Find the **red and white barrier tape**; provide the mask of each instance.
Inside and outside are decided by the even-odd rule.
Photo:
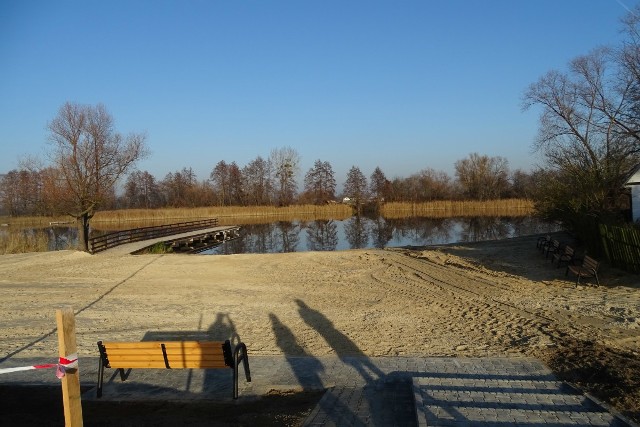
[[[0,369],[0,374],[12,373],[13,372],[23,371],[35,369],[43,369],[56,368],[56,376],[61,379],[63,377],[64,377],[67,370],[76,369],[78,368],[78,359],[77,354],[73,354],[66,357],[59,357],[59,362],[57,363],[37,365],[25,366],[21,367],[5,368]]]

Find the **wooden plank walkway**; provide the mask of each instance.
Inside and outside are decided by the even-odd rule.
[[[183,239],[207,233],[216,233],[222,231],[227,231],[238,228],[238,226],[219,226],[211,228],[196,230],[188,232],[141,241],[137,242],[129,243],[110,248],[95,254],[96,256],[105,255],[113,256],[114,255],[124,255],[133,253],[160,242],[165,242],[179,239]]]

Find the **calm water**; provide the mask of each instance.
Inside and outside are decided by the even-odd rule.
[[[531,217],[490,217],[433,219],[429,218],[412,218],[394,219],[353,217],[345,220],[285,221],[255,225],[236,224],[241,226],[239,238],[202,253],[203,254],[272,253],[314,251],[329,251],[364,248],[381,248],[387,246],[416,246],[501,239],[534,234],[558,231],[558,227]],[[49,237],[49,250],[67,249],[77,245],[77,231],[76,227],[56,226],[45,230]],[[34,231],[25,229],[25,233]]]
[[[470,242],[500,239],[557,231],[559,226],[542,222],[534,217],[490,217],[433,219],[429,218],[412,218],[394,219],[354,217],[345,220],[285,221],[256,225],[241,225],[240,238],[225,243],[201,254],[275,253],[311,251],[329,251],[365,248],[382,248],[386,246],[418,246],[462,242]]]

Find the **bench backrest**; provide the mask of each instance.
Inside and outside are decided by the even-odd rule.
[[[595,271],[598,269],[599,263],[594,259],[590,257],[585,255],[584,257],[582,266],[587,269]]]
[[[115,368],[223,368],[228,367],[233,368],[233,358],[229,341],[179,341],[121,342],[101,342],[98,345],[106,367]]]
[[[564,255],[569,256],[573,256],[574,254],[574,250],[571,246],[567,245],[564,249]]]

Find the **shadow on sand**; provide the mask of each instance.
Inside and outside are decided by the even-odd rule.
[[[404,394],[411,391],[406,383],[392,385],[392,380],[371,361],[349,337],[339,330],[335,326],[324,314],[310,307],[303,300],[295,299],[299,315],[306,325],[321,336],[327,343],[345,366],[345,375],[353,375],[353,385],[336,387],[329,386],[336,380],[323,375],[325,370],[321,359],[309,354],[290,329],[272,312],[269,316],[278,347],[284,352],[287,361],[300,385],[305,389],[324,387],[328,389],[316,408],[316,415],[330,421],[334,425],[347,425],[356,426],[377,425],[382,426],[393,425],[394,419],[398,420],[397,406],[388,404],[389,393]],[[346,378],[340,378],[342,384]]]

